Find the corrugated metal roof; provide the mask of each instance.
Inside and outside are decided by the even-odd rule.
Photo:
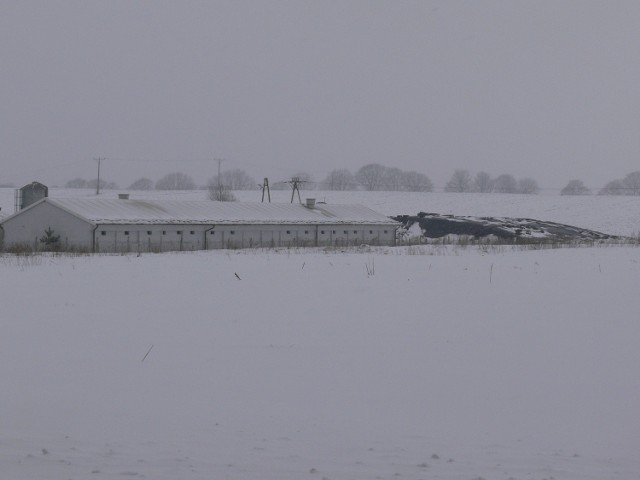
[[[231,202],[124,199],[82,198],[49,198],[44,200],[94,224],[246,224],[361,224],[398,225],[395,221],[362,205],[338,205],[316,204],[314,208],[308,208],[300,204],[278,203],[253,203]]]

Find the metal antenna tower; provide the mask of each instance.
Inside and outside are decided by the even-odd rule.
[[[268,198],[268,202],[271,203],[270,191],[269,182],[267,177],[265,177],[263,183],[261,187],[262,191],[262,201],[264,204],[265,191],[267,192]]]
[[[290,184],[292,189],[291,203],[293,203],[294,197],[295,192],[297,192],[299,201],[299,203],[302,203],[300,193],[299,185],[307,182],[305,180],[301,180],[300,177],[295,176],[297,177],[292,177],[290,181],[286,182]]]

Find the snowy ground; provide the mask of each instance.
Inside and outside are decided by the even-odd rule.
[[[626,479],[640,479],[640,385],[639,366],[640,250],[636,246],[524,251],[508,247],[482,248],[419,246],[352,251],[293,250],[178,253],[135,256],[0,256],[0,380],[0,473],[8,479],[308,479]],[[364,203],[388,215],[424,211],[465,215],[530,217],[576,225],[615,234],[637,234],[640,199],[624,197],[585,197],[482,195],[313,192],[314,197],[336,203]],[[2,213],[13,213],[13,190],[0,190]],[[92,192],[51,189],[50,196],[88,195]],[[202,191],[150,195],[205,198]],[[259,200],[257,192],[240,192],[242,200]],[[273,192],[274,200],[288,201],[289,192]]]
[[[631,246],[529,251],[421,246],[362,251],[332,252],[295,250],[180,253],[142,256],[0,257],[2,319],[0,341],[0,471],[5,479],[147,478],[152,479],[558,479],[640,479],[640,379],[638,372],[640,249]]]

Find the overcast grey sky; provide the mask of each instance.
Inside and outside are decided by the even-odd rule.
[[[373,162],[427,174],[441,188],[455,168],[535,177],[542,187],[561,187],[571,178],[579,178],[593,188],[640,168],[640,1],[622,1],[450,1],[302,1],[42,1],[0,0],[0,181],[22,183],[37,179],[54,186],[74,177],[95,178],[96,156],[107,157],[102,176],[124,186],[143,174],[155,180],[165,173],[178,170],[191,174],[202,184],[216,172],[214,158],[225,158],[224,168],[243,168],[258,179],[281,180],[298,171],[309,171],[318,180],[335,167],[353,170]]]

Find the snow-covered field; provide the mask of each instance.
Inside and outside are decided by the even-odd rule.
[[[636,246],[522,251],[513,249],[418,246],[344,251],[303,250],[208,252],[113,256],[0,256],[0,380],[0,473],[7,479],[336,479],[640,479],[640,384],[639,313],[640,251]],[[612,234],[632,230],[613,214],[614,199],[640,212],[629,198],[583,197],[584,207],[548,207],[563,197],[538,197],[518,215],[572,223],[561,212],[580,210],[585,227],[610,224]],[[444,208],[445,195],[422,196],[431,204],[396,202],[394,194],[379,194],[364,200],[386,214]],[[451,196],[451,213],[480,214],[472,204]],[[487,214],[505,215],[521,197],[512,198]],[[612,217],[599,219],[588,211],[593,202]]]

